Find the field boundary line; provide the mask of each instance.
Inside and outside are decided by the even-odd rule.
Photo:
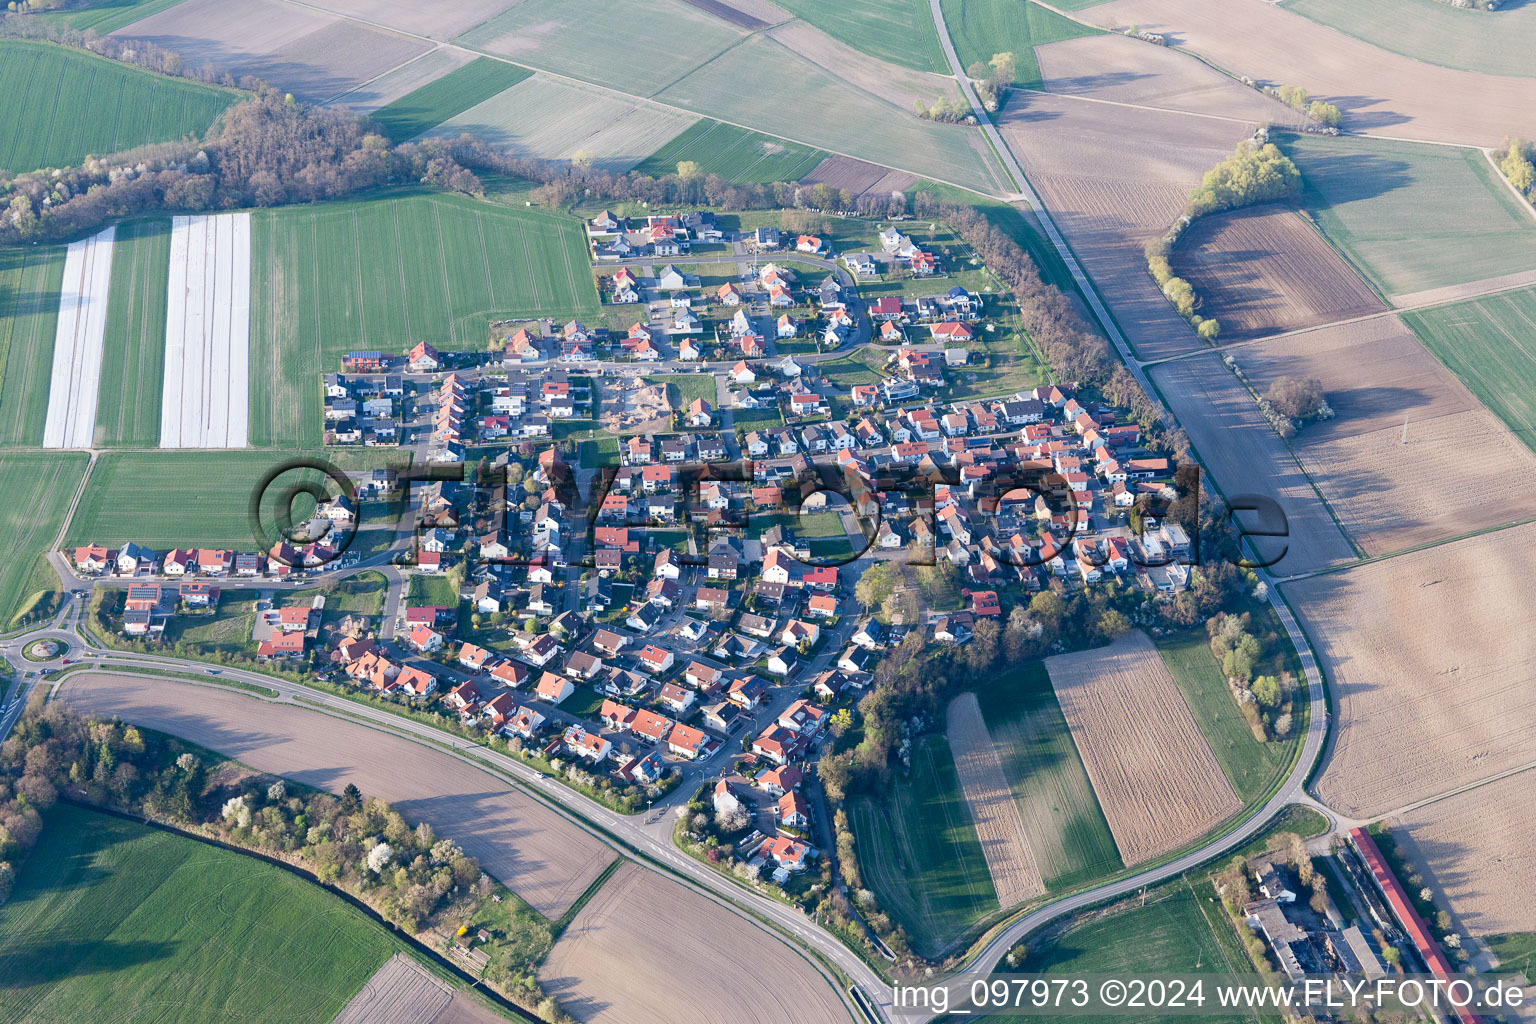
[[[1479,148],[1486,162],[1493,172],[1494,176],[1515,199],[1517,203],[1532,219],[1536,221],[1536,205],[1527,200],[1509,180],[1502,170],[1494,161],[1492,150]]]

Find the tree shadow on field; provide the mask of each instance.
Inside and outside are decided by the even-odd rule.
[[[1058,93],[1071,93],[1088,92],[1130,84],[1153,77],[1150,73],[1123,71],[1112,71],[1059,78],[1046,82],[1047,91]]]
[[[1402,160],[1378,154],[1357,151],[1335,152],[1297,152],[1296,147],[1286,146],[1287,154],[1295,160],[1302,173],[1308,206],[1326,208],[1336,204],[1373,199],[1415,184],[1410,165]]]
[[[68,977],[115,972],[124,968],[167,958],[175,953],[178,943],[141,941],[121,942],[108,940],[97,942],[50,942],[45,946],[30,944],[0,956],[0,977],[10,989],[52,984]]]

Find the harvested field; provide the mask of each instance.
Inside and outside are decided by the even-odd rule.
[[[1168,48],[1155,46],[1124,35],[1103,33],[1051,43],[1035,47],[1043,88],[1048,92],[1099,99],[1161,109],[1257,121],[1267,121],[1279,127],[1304,127],[1310,119],[1275,99],[1250,88],[1191,57]]]
[[[1189,191],[1253,129],[1249,124],[1173,112],[1157,112],[1088,101],[1081,98],[1016,92],[1005,108],[998,126],[1141,358],[1155,359],[1205,348],[1165,298],[1147,271],[1144,247],[1149,240],[1162,236],[1184,209]]]
[[[947,737],[955,759],[956,773],[979,838],[1000,906],[1006,909],[1043,894],[1045,889],[1028,835],[974,694],[965,693],[951,701],[947,711]]]
[[[1326,235],[1395,305],[1422,300],[1424,293],[1536,269],[1536,220],[1530,207],[1516,197],[1480,151],[1373,139],[1299,137],[1287,140],[1283,147],[1304,175],[1303,203]]]
[[[115,235],[116,227],[108,227],[99,233],[68,245],[53,350],[49,400],[42,441],[44,448],[89,448],[93,443]]]
[[[1239,496],[1258,495],[1276,503],[1285,517],[1286,538],[1253,538],[1253,545],[1278,576],[1314,570],[1356,557],[1356,553],[1296,461],[1295,456],[1263,418],[1252,395],[1214,354],[1153,366],[1149,374],[1229,502]],[[1251,528],[1269,528],[1267,522],[1251,512],[1240,519]]]
[[[953,79],[910,69],[880,58],[866,48],[867,39],[857,40],[856,47],[825,34],[805,21],[797,20],[772,29],[766,34],[796,54],[863,91],[910,112],[916,100],[928,105],[940,98],[963,99],[958,86]],[[932,17],[924,0],[920,14],[931,35],[933,28]],[[821,9],[829,9],[821,0],[803,0]],[[949,68],[940,60],[946,73]]]
[[[41,442],[49,401],[52,353],[60,302],[66,251],[65,246],[0,247],[0,365],[4,371],[0,384],[0,444],[34,446]]]
[[[1445,69],[1391,53],[1331,29],[1274,4],[1225,0],[1115,0],[1088,8],[1083,17],[1103,26],[1137,25],[1142,30],[1165,34],[1174,45],[1192,51],[1228,72],[1269,83],[1300,85],[1342,109],[1346,129],[1381,135],[1492,147],[1509,134],[1536,136],[1536,113],[1527,79]]]
[[[387,72],[332,100],[333,105],[344,106],[361,115],[368,115],[478,59],[474,54],[454,47],[441,46]]]
[[[1011,191],[1007,176],[979,130],[973,127],[917,119],[910,104],[896,105],[864,90],[776,41],[767,33],[760,32],[664,88],[655,98],[702,114],[889,167],[899,168],[987,192]],[[952,80],[938,78],[931,99],[954,87]]]
[[[590,158],[594,166],[620,174],[642,161],[695,123],[689,115],[642,103],[625,103],[609,93],[541,75],[536,75],[443,121],[428,135],[452,139],[466,132],[492,144],[510,148],[522,155],[551,159],[570,159],[580,155]]]
[[[1201,836],[1242,806],[1191,714],[1166,666],[1144,633],[1133,630],[1107,647],[1045,659],[1051,682],[1124,861],[1129,866],[1145,862]]]
[[[1101,34],[1097,29],[1080,24],[1034,2],[1019,3],[1014,0],[942,0],[942,13],[962,67],[989,60],[1000,51],[1013,54],[1015,71],[1014,86],[1033,89],[1041,88],[1041,69],[1036,59],[1038,46],[1059,41]],[[1064,7],[1059,1],[1052,6]]]
[[[600,1024],[675,1024],[686,1021],[730,1021],[734,1024],[778,1024],[790,1020],[834,1024],[852,1017],[835,990],[798,951],[709,898],[633,863],[626,863],[606,882],[568,926],[538,972],[539,984],[578,1020]],[[686,920],[687,928],[666,924]],[[659,929],[665,929],[665,941],[658,941]]]
[[[448,40],[493,17],[515,4],[519,0],[455,0],[450,4],[421,4],[405,0],[321,0],[313,5],[343,16],[354,17],[408,33],[441,40]]]
[[[900,191],[904,192],[918,183],[918,176],[905,172],[888,170],[887,168],[842,156],[830,156],[816,165],[800,182],[808,185],[823,184],[840,189],[846,189],[856,196],[868,192],[883,194]]]
[[[822,0],[779,0],[780,5],[802,19],[800,25],[847,48],[855,48],[875,60],[925,72],[948,76],[950,70],[942,50],[927,0],[841,0],[837,3],[827,3]],[[825,67],[836,72],[838,68],[812,56]]]
[[[159,441],[170,245],[172,226],[169,217],[123,223],[119,226],[103,344],[102,383],[96,419],[96,446],[154,447]]]
[[[770,25],[779,23],[791,17],[790,13],[769,0],[695,0],[683,0],[689,5],[749,31],[757,31]]]
[[[1386,308],[1358,274],[1299,213],[1288,207],[1271,205],[1206,216],[1197,220],[1179,240],[1172,259],[1176,273],[1189,280],[1202,299],[1204,316],[1219,319],[1222,340],[1236,340],[1324,324],[1379,311]]]
[[[1536,780],[1529,770],[1393,817],[1387,821],[1399,852],[1412,862],[1437,894],[1437,904],[1448,902],[1457,933],[1480,936],[1536,931],[1536,901],[1531,900],[1528,880],[1536,876],[1536,847],[1522,812],[1528,807]]]
[[[334,1019],[331,1024],[430,1024],[448,1007],[453,995],[452,987],[440,980],[407,954],[397,953],[384,963]]]
[[[1380,554],[1509,522],[1529,514],[1536,457],[1474,399],[1395,317],[1385,317],[1308,332],[1245,347],[1232,353],[1260,393],[1278,376],[1311,377],[1321,380],[1336,418],[1304,427],[1292,443],[1301,461],[1338,516],[1346,531],[1370,555]],[[1469,502],[1448,499],[1447,481],[1477,500]]]
[[[1495,17],[1482,12],[1455,9],[1435,0],[1287,0],[1287,9],[1380,48],[1431,64],[1483,73],[1531,78],[1536,76],[1531,56],[1536,50],[1536,7],[1528,3],[1502,4]]]
[[[1282,586],[1319,655],[1331,689],[1336,725],[1335,737],[1315,786],[1318,797],[1351,817],[1369,817],[1536,761],[1536,706],[1528,699],[1536,658],[1531,641],[1529,589],[1536,562],[1536,526],[1525,524]]]
[[[160,444],[161,448],[239,448],[248,444],[250,395],[251,263],[250,213],[236,213],[213,216],[177,216],[172,223],[165,343],[165,372],[162,392]]]
[[[188,67],[209,64],[238,76],[250,74],[308,101],[324,102],[428,51],[431,45],[408,37],[358,24],[318,11],[273,0],[188,0],[113,33],[120,37],[146,40],[179,53]]]
[[[676,136],[634,168],[638,172],[657,177],[676,173],[678,164],[683,161],[694,161],[705,174],[714,173],[734,183],[793,181],[801,178],[807,169],[818,167],[829,158],[821,151],[702,117],[686,130]]]
[[[546,917],[554,921],[579,898],[613,858],[607,846],[500,779],[423,745],[293,705],[270,703],[228,690],[164,680],[149,685],[143,677],[89,673],[71,677],[58,691],[70,704],[182,737],[233,758],[254,769],[286,776],[304,784],[338,793],[349,783],[394,805],[410,821],[429,821],[440,836],[453,838],[489,872]]]

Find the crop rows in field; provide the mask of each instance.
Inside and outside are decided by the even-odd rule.
[[[696,162],[704,174],[715,174],[734,183],[796,181],[802,178],[828,155],[824,152],[709,119],[704,117],[649,156],[634,169],[638,172],[654,176],[676,173],[678,164],[684,161]]]
[[[1013,796],[973,692],[956,697],[948,706],[946,736],[954,759],[957,776],[1001,906],[1011,907],[1045,893],[1029,834]]]
[[[153,74],[100,58],[53,45],[5,40],[0,43],[0,168],[18,173],[48,166],[68,166],[80,163],[87,154],[102,154],[205,132],[219,113],[239,97],[233,91]]]
[[[392,199],[265,212],[252,217],[251,444],[319,443],[322,417],[318,374],[337,368],[342,354],[362,348],[401,353],[423,340],[442,350],[479,349],[486,343],[488,322],[498,319],[592,315],[598,306],[579,223],[539,212],[500,207],[453,196],[417,195]]]
[[[927,0],[842,0],[838,3],[827,3],[822,0],[777,0],[779,5],[832,37],[874,57],[921,71],[947,75],[950,70],[942,50]]]
[[[370,116],[385,129],[385,133],[392,141],[399,142],[412,138],[513,86],[533,73],[527,69],[491,58],[481,57],[436,79],[374,111]]]
[[[68,244],[53,351],[48,407],[42,443],[47,448],[88,448],[93,441],[115,238],[115,226],[110,226],[95,234]]]
[[[0,248],[0,445],[37,445],[41,443],[49,398],[53,345],[65,264],[65,246],[43,246],[34,248]]]
[[[167,219],[128,222],[119,227],[107,311],[99,402],[96,417],[98,445],[156,446],[160,436],[160,399],[164,368],[164,350],[171,226]]]
[[[36,559],[46,551],[56,535],[85,468],[85,454],[8,452],[0,456],[0,492],[8,498],[0,507],[0,543],[7,555],[0,563],[0,623],[9,622],[18,604],[29,597],[25,590]],[[56,577],[49,584],[58,586]]]
[[[1040,88],[1041,74],[1034,47],[1049,43],[1101,34],[1100,30],[1082,25],[1031,2],[1019,3],[1015,0],[942,0],[942,12],[962,67],[968,68],[977,61],[986,62],[999,53],[1012,53],[1014,60],[1016,85],[1023,88]]]

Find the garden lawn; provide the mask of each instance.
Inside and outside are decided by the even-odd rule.
[[[438,606],[456,610],[459,603],[459,596],[452,582],[447,576],[428,574],[412,573],[409,580],[407,600],[412,606]]]
[[[21,173],[43,167],[78,166],[88,154],[102,155],[155,142],[175,141],[187,136],[202,136],[223,110],[241,97],[236,91],[156,74],[59,45],[3,39],[0,43],[0,169]]]
[[[165,643],[172,648],[183,643],[195,649],[199,656],[255,654],[255,645],[252,634],[256,619],[257,598],[251,590],[229,592],[223,595],[213,616],[185,614],[172,616],[166,630]]]
[[[1197,630],[1177,637],[1165,638],[1157,643],[1159,652],[1183,695],[1194,718],[1240,799],[1247,804],[1264,797],[1288,769],[1302,730],[1298,713],[1290,740],[1267,743],[1256,738],[1233,697],[1203,631]]]
[[[384,129],[384,134],[395,142],[402,142],[418,135],[529,77],[533,72],[528,69],[490,58],[481,57],[417,89],[381,108],[369,116]]]
[[[648,382],[666,384],[668,399],[674,411],[685,411],[695,400],[701,398],[708,402],[713,410],[716,403],[716,388],[715,379],[712,374],[700,374],[696,375],[668,375],[647,377]]]
[[[1304,183],[1303,204],[1330,242],[1388,298],[1536,269],[1536,222],[1527,206],[1512,194],[1479,150],[1370,139],[1311,137],[1287,138],[1281,146],[1301,170]]]
[[[43,836],[19,876],[16,892],[0,911],[0,1009],[11,1024],[97,1020],[152,1019],[163,1024],[193,1024],[228,1019],[325,1021],[332,1018],[402,943],[335,895],[259,860],[80,808],[60,804],[48,813]]]
[[[170,249],[170,222],[164,219],[127,222],[118,227],[112,266],[96,426],[96,444],[153,447],[159,444],[162,381],[164,372],[166,311]]]
[[[876,893],[880,906],[906,929],[916,949],[926,954],[935,954],[999,907],[988,869],[957,778],[949,746],[941,735],[928,735],[918,740],[912,749],[912,770],[905,778],[898,775],[884,798],[857,797],[849,801],[859,866],[864,885]]]
[[[839,0],[835,4],[823,0],[778,0],[778,5],[858,51],[893,63],[923,71],[947,75],[950,69],[940,46],[937,32],[927,0]]]
[[[40,445],[49,401],[53,349],[63,276],[65,248],[61,246],[0,247],[0,445]]]
[[[1403,319],[1421,342],[1527,445],[1536,451],[1536,289],[1528,289],[1402,315]]]
[[[490,321],[597,316],[599,308],[580,223],[573,218],[446,194],[396,193],[393,197],[260,212],[252,219],[251,436],[253,445],[318,444],[323,431],[320,373],[337,369],[341,355],[362,348],[400,354],[422,340],[441,350],[481,350],[486,346]]]
[[[37,558],[46,552],[52,544],[84,472],[87,458],[83,453],[30,453],[0,452],[0,491],[8,499],[0,507],[0,544],[7,555],[0,563],[0,623],[7,623],[40,592],[56,590],[59,584],[56,574],[36,574]]]
[[[1049,890],[1068,888],[1118,871],[1124,867],[1042,663],[1031,660],[975,689],[977,700],[1026,828],[1043,879]]]
[[[977,62],[987,63],[997,53],[1013,53],[1015,69],[1014,85],[1021,88],[1040,89],[1042,82],[1034,46],[1100,34],[1102,30],[1082,25],[1034,3],[1017,0],[942,0],[942,12],[962,67],[968,69]]]
[[[703,118],[667,143],[634,168],[636,172],[657,177],[677,173],[679,162],[690,161],[696,163],[703,174],[715,174],[730,182],[739,184],[799,181],[827,156],[825,152],[710,119]]]

